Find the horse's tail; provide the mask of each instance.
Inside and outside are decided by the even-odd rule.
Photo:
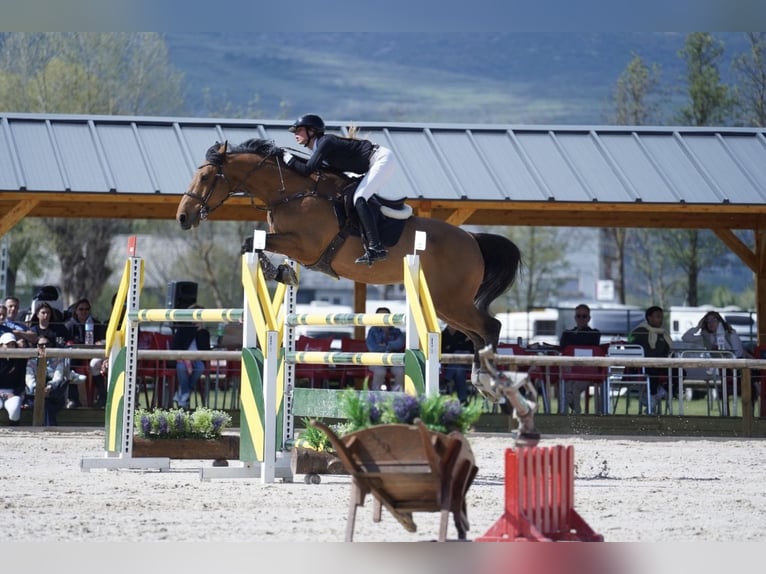
[[[474,300],[476,307],[483,311],[487,311],[490,304],[512,286],[522,263],[522,257],[518,246],[505,236],[486,233],[475,233],[474,235],[479,245],[484,261],[484,277]]]

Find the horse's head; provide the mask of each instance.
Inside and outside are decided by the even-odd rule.
[[[255,171],[266,164],[266,160],[271,157],[278,158],[280,150],[271,141],[261,140],[249,140],[229,151],[227,142],[221,143],[217,142],[206,151],[206,162],[197,169],[188,189],[184,194],[177,209],[176,218],[184,231],[195,227],[213,211],[219,207],[230,197],[236,194],[256,195],[255,189],[248,185],[248,180]]]

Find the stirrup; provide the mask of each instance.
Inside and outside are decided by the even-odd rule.
[[[382,249],[368,248],[363,255],[356,259],[355,263],[360,264],[367,264],[371,266],[374,262],[379,261],[385,260],[388,253],[386,249]]]

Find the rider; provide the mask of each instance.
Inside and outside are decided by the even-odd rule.
[[[376,261],[384,260],[388,253],[381,241],[376,219],[367,202],[370,197],[379,191],[384,183],[391,175],[395,167],[395,158],[390,149],[363,139],[347,138],[325,133],[325,124],[321,117],[313,114],[308,114],[300,117],[288,130],[294,134],[297,142],[311,150],[311,157],[306,161],[285,152],[285,160],[288,166],[303,175],[307,176],[323,167],[345,172],[348,171],[364,175],[353,196],[353,203],[361,223],[366,241],[365,254],[356,259],[356,263],[364,263],[371,265]]]

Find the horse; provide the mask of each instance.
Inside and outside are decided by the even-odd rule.
[[[205,161],[196,171],[177,208],[176,219],[182,229],[187,230],[197,226],[234,194],[249,196],[255,207],[266,210],[269,230],[266,236],[265,251],[284,255],[304,266],[364,284],[394,284],[403,282],[403,257],[412,251],[416,231],[426,232],[427,246],[420,254],[420,263],[428,284],[436,313],[441,320],[466,334],[473,342],[475,350],[472,381],[479,391],[487,391],[494,403],[500,399],[481,382],[481,374],[486,373],[479,351],[486,348],[485,355],[497,347],[501,324],[489,311],[490,304],[513,285],[522,264],[520,249],[509,239],[497,234],[470,232],[441,220],[410,216],[401,223],[401,233],[394,245],[388,245],[388,258],[368,266],[354,262],[364,251],[363,239],[349,231],[343,209],[339,209],[350,182],[339,174],[324,172],[307,177],[288,168],[284,160],[284,150],[269,140],[251,139],[230,148],[227,142],[214,144],[207,151]]]

